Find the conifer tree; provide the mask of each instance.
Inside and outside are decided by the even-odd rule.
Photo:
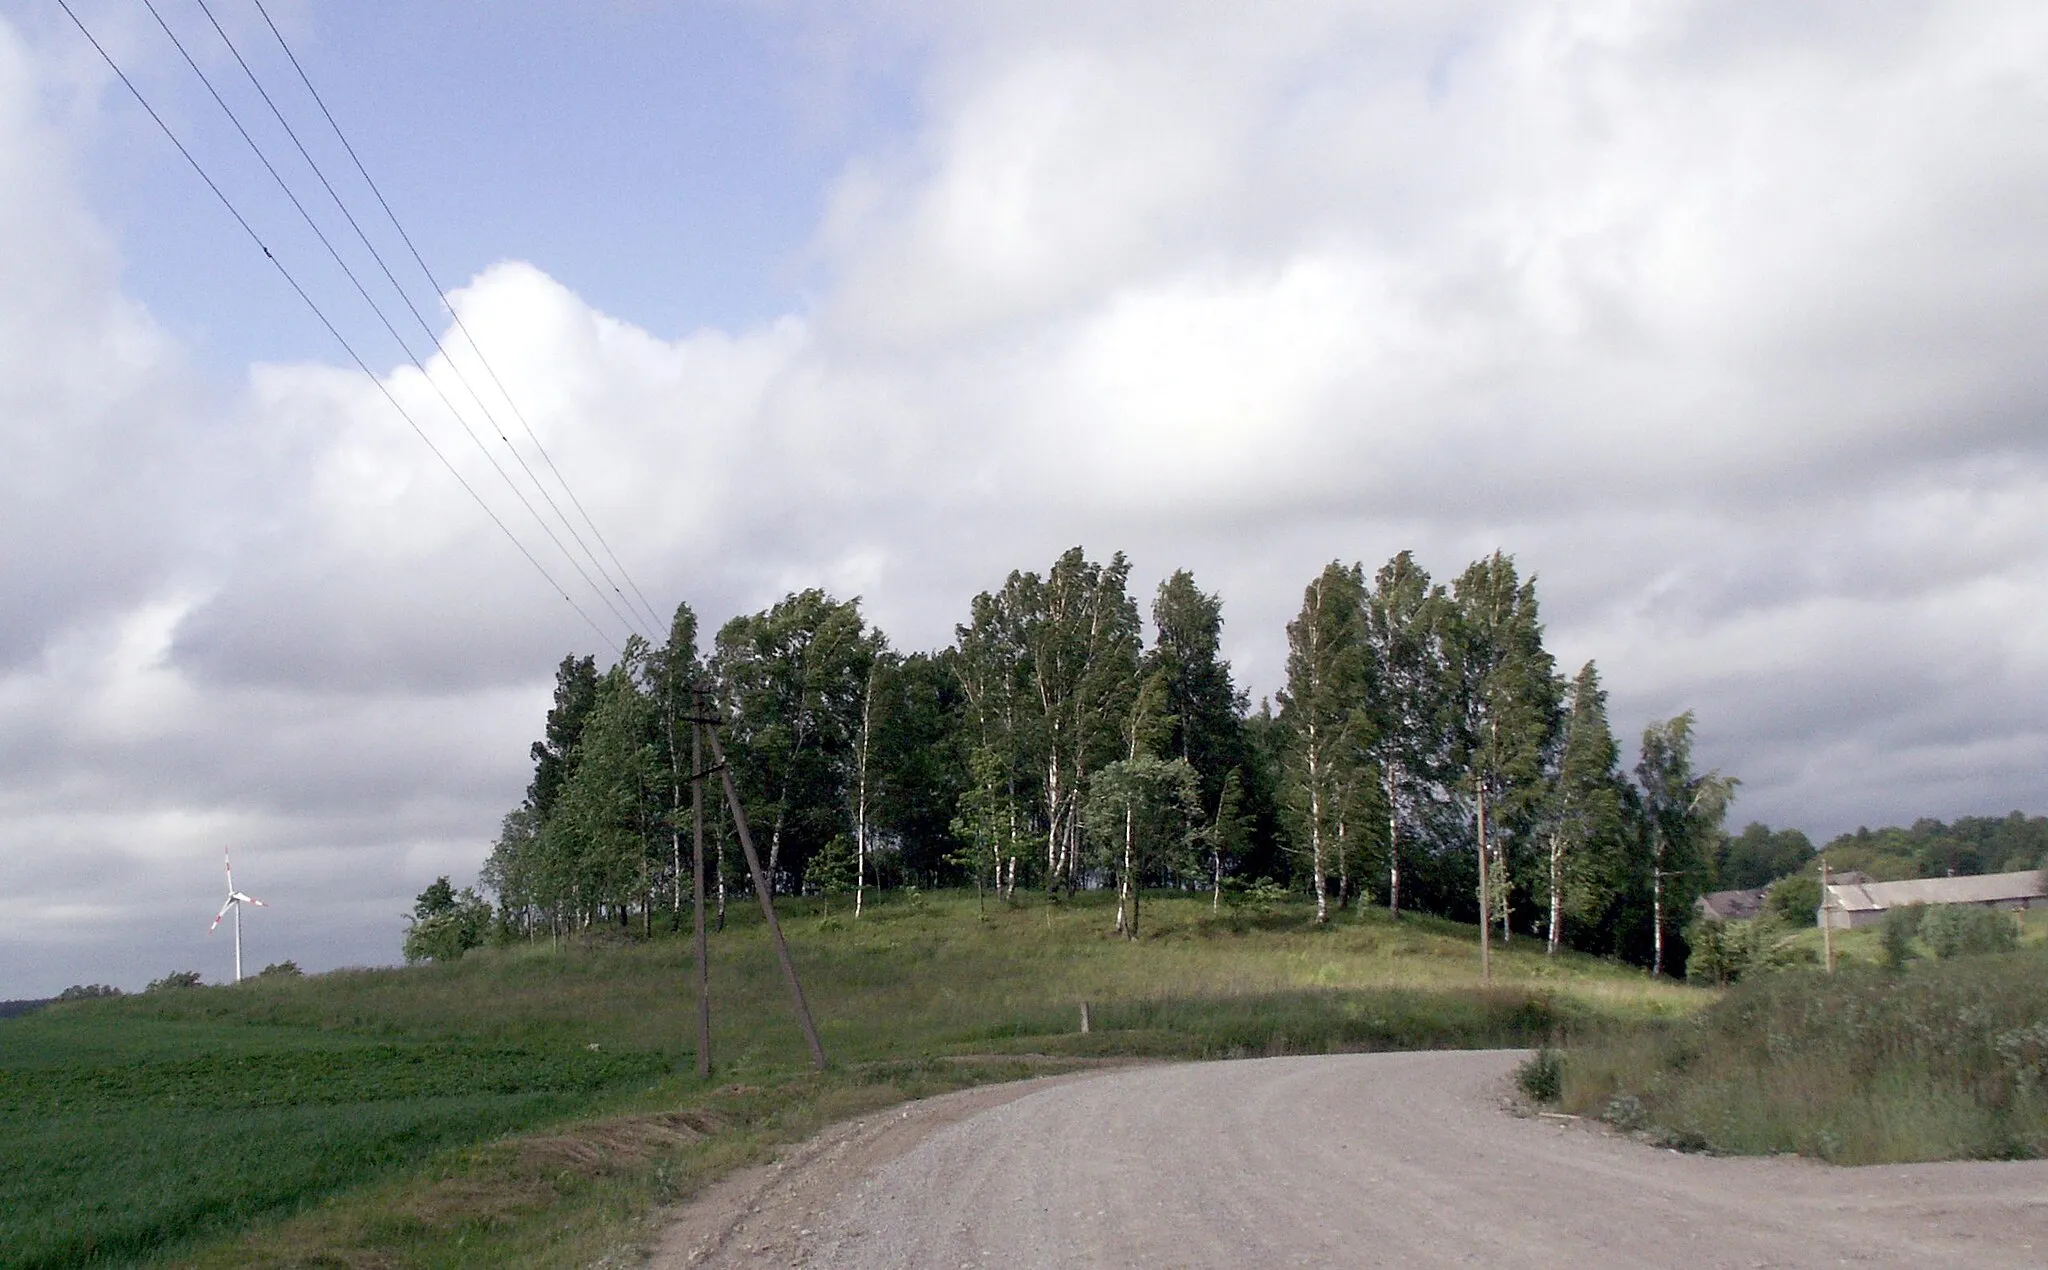
[[[1232,682],[1231,667],[1220,655],[1222,618],[1220,598],[1200,591],[1188,570],[1178,570],[1159,586],[1152,609],[1155,640],[1145,659],[1146,674],[1159,677],[1163,690],[1162,711],[1166,732],[1158,751],[1163,756],[1185,759],[1200,778],[1204,806],[1213,814],[1229,774],[1244,762],[1243,717],[1247,702]]]

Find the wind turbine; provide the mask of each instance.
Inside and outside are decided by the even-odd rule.
[[[224,861],[227,876],[228,896],[209,929],[209,934],[213,933],[232,909],[234,913],[235,980],[238,984],[242,977],[241,909],[244,904],[250,904],[260,907],[268,906],[262,901],[237,890],[233,886],[231,857],[224,847]]]

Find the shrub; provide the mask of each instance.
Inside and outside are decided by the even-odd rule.
[[[1930,909],[1919,922],[1920,937],[1936,957],[1944,960],[1956,957],[2008,951],[2017,946],[2017,928],[2010,915],[2002,911],[1968,905],[1942,905]]]
[[[1692,922],[1685,933],[1689,951],[1686,966],[1686,977],[1694,982],[1725,985],[1740,979],[1749,968],[1751,950],[1748,923],[1733,923],[1702,917]]]
[[[1228,895],[1234,905],[1239,906],[1255,914],[1267,914],[1288,899],[1288,890],[1268,878],[1260,877]]]
[[[1922,905],[1910,905],[1888,910],[1879,931],[1885,965],[1894,970],[1903,969],[1915,954],[1912,947],[1913,939],[1919,934],[1925,910]]]
[[[287,960],[282,962],[267,965],[258,973],[257,978],[299,978],[303,976],[303,972],[297,965],[295,961]]]
[[[156,992],[199,987],[202,983],[202,978],[199,972],[188,971],[184,972],[174,972],[148,984],[145,992]]]
[[[1600,1119],[1618,1129],[1625,1131],[1634,1131],[1644,1128],[1648,1122],[1647,1112],[1641,1100],[1634,1095],[1622,1093],[1610,1099],[1600,1114]]]
[[[1542,1103],[1554,1103],[1561,1094],[1563,1085],[1563,1060],[1561,1054],[1547,1047],[1540,1048],[1516,1070],[1517,1085],[1531,1100]]]
[[[489,903],[467,886],[458,893],[453,891],[446,876],[442,876],[420,894],[402,950],[408,964],[421,961],[450,962],[459,959],[467,950],[484,945],[492,927],[494,917]]]
[[[1802,873],[1795,876],[1782,879],[1770,887],[1766,903],[1770,912],[1789,923],[1800,926],[1810,926],[1816,923],[1816,914],[1821,902],[1820,882],[1812,873]]]
[[[857,863],[854,843],[844,835],[836,835],[812,856],[803,874],[805,890],[824,896],[827,916],[832,899],[854,892]]]

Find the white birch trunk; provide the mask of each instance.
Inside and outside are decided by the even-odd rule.
[[[1127,797],[1126,814],[1126,831],[1124,843],[1122,879],[1118,911],[1118,926],[1125,934],[1127,939],[1137,939],[1136,887],[1137,882],[1133,872],[1134,860],[1135,817],[1132,803]],[[1127,927],[1125,923],[1124,904],[1127,896],[1130,903],[1130,919]]]
[[[1481,977],[1483,983],[1490,983],[1491,921],[1491,896],[1488,866],[1489,849],[1485,791],[1485,781],[1481,778],[1475,780],[1477,813],[1480,921]]]
[[[1561,947],[1561,932],[1563,921],[1562,886],[1563,880],[1564,834],[1554,830],[1551,836],[1549,859],[1550,902],[1547,935],[1547,955],[1555,956]]]
[[[1392,767],[1389,763],[1384,769],[1384,779],[1388,810],[1389,876],[1389,915],[1398,919],[1400,912],[1400,885],[1401,879],[1398,825],[1397,790]]]
[[[866,874],[867,842],[868,778],[875,668],[871,668],[863,704],[858,762],[856,824],[856,898],[853,916],[857,919],[862,915]]]
[[[1663,872],[1661,865],[1663,850],[1661,833],[1653,835],[1653,977],[1662,976],[1664,956],[1664,925],[1662,895]]]

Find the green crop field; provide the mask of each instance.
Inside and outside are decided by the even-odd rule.
[[[1587,1024],[1678,1019],[1709,997],[1580,955],[1549,961],[1523,940],[1498,955],[1494,985],[1479,987],[1473,929],[1431,919],[1348,913],[1319,931],[1295,903],[1212,914],[1206,899],[1164,897],[1148,902],[1146,938],[1134,945],[1112,935],[1106,897],[979,908],[972,894],[890,899],[856,921],[790,901],[784,919],[833,1068],[812,1074],[758,916],[738,909],[712,944],[715,1078],[695,1079],[687,938],[604,939],[479,950],[453,965],[359,971],[58,1005],[0,1026],[0,1268],[132,1263],[401,1266],[585,1263],[644,1238],[657,1207],[834,1119],[912,1096],[1122,1057],[1188,1058],[1357,1049],[1530,1045]]]

